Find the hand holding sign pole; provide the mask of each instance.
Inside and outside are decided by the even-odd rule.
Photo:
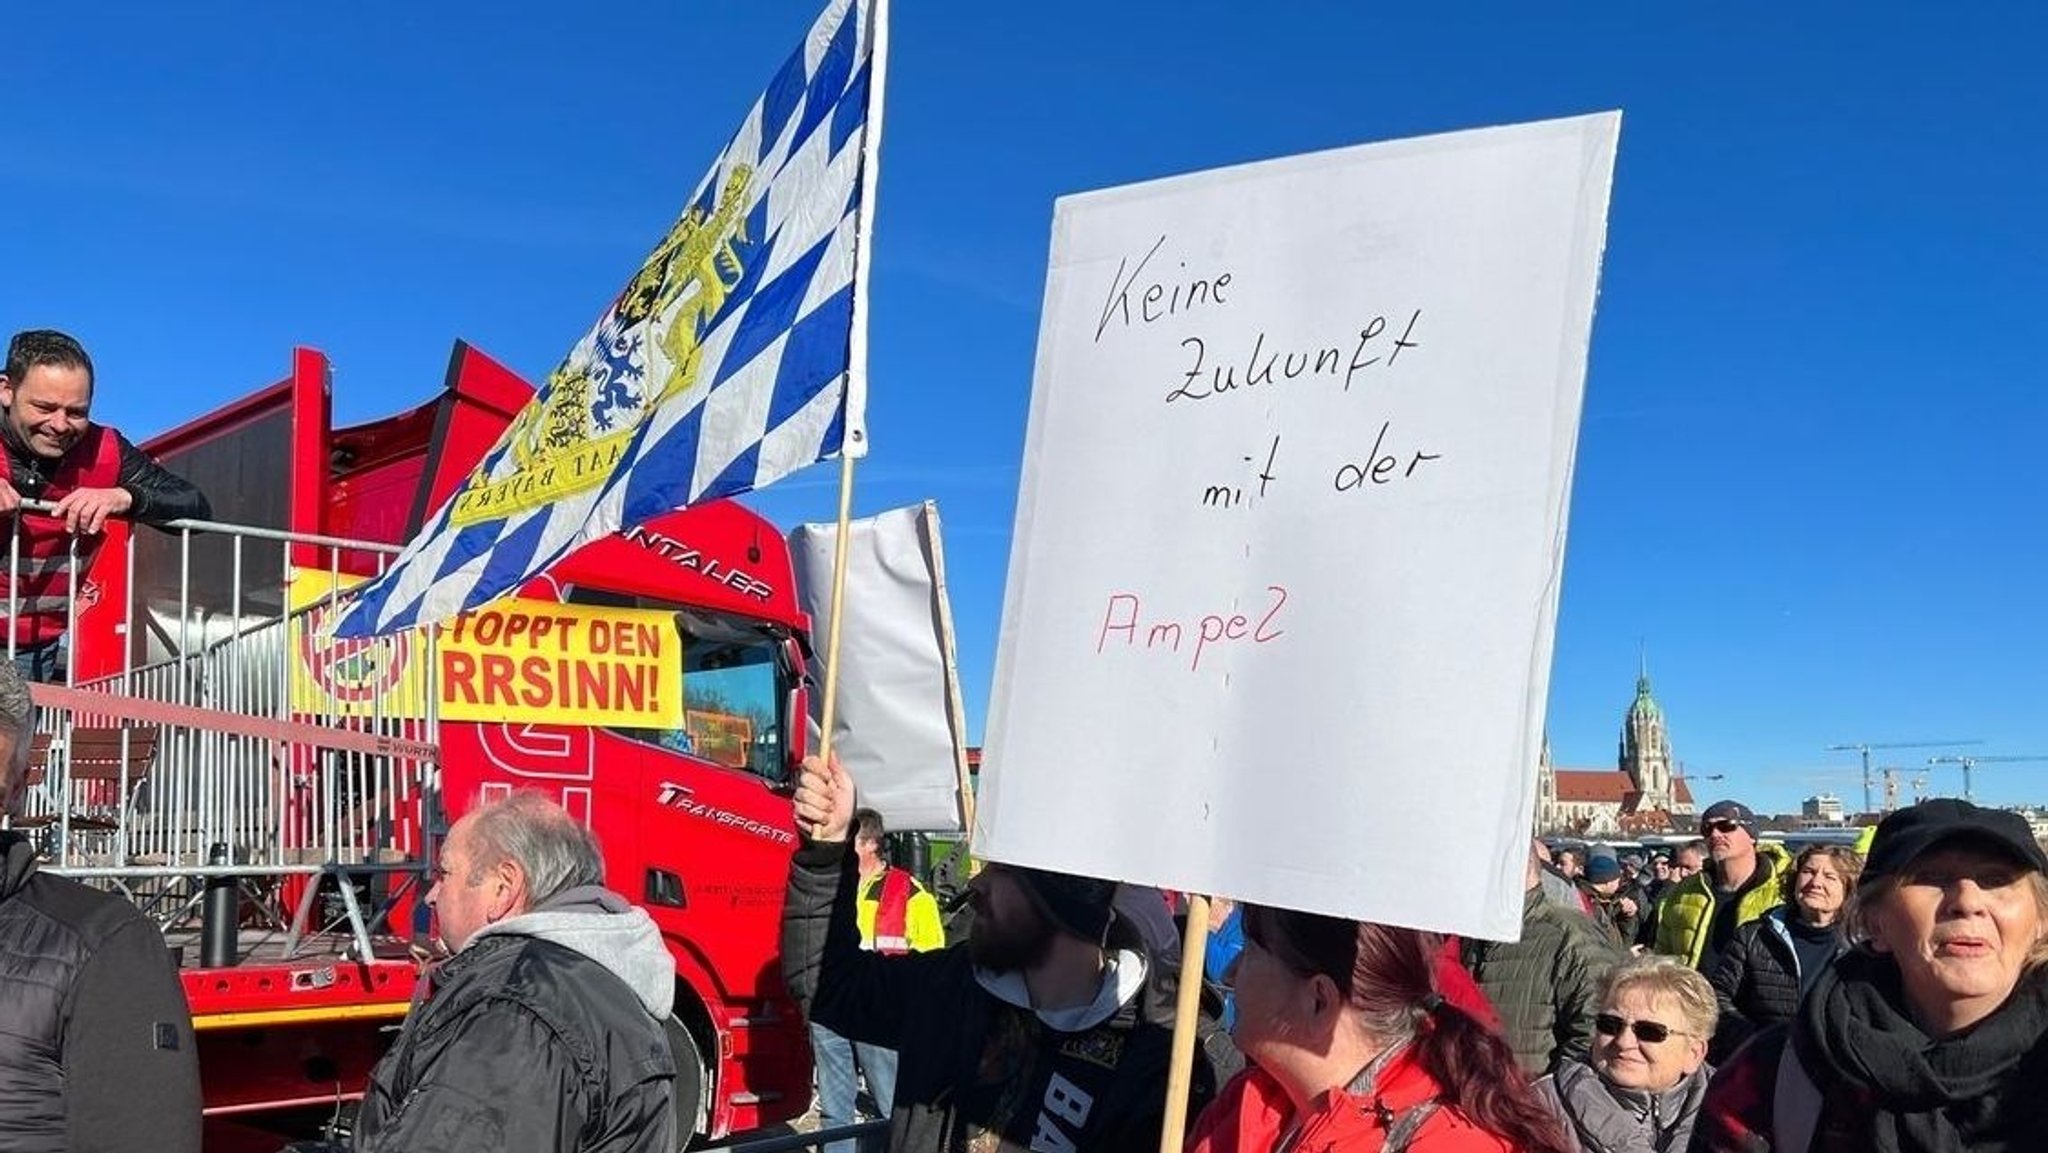
[[[987,858],[1356,919],[1504,940],[1517,937],[1581,400],[1619,118],[1611,113],[1332,151],[1073,196],[1058,202],[974,841]],[[1475,853],[1481,867],[1413,885],[1412,862],[1449,840]]]
[[[793,807],[796,818],[811,839],[823,843],[844,842],[847,838],[854,812],[855,784],[836,759],[816,755],[804,758],[793,797]]]

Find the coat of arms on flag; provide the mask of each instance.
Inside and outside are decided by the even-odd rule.
[[[517,417],[505,440],[512,467],[508,475],[481,467],[456,497],[451,523],[461,527],[549,504],[560,498],[601,484],[614,473],[639,427],[661,406],[685,394],[696,383],[703,359],[702,340],[707,327],[745,275],[746,220],[738,214],[754,170],[743,164],[734,167],[713,209],[689,207],[593,332],[551,374],[541,395]],[[664,355],[646,356],[648,341]]]
[[[459,490],[383,576],[367,585],[334,630],[341,637],[381,634],[438,621],[516,589],[577,546],[678,507],[757,489],[818,460],[865,451],[861,292],[878,122],[871,114],[871,93],[879,83],[875,15],[881,0],[833,0],[759,98],[661,242]]]

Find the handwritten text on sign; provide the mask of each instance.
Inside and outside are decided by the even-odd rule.
[[[1514,936],[1548,677],[1566,506],[1618,118],[1606,115],[1339,150],[1069,197],[1058,202],[991,712],[976,843],[989,858],[1495,938]],[[1411,865],[1446,841],[1472,848],[1487,866],[1420,890]]]
[[[1192,271],[1171,235],[1162,233],[1140,254],[1125,254],[1109,277],[1091,340],[1097,345],[1111,344],[1136,329],[1187,333],[1176,341],[1182,355],[1161,366],[1157,389],[1164,404],[1230,403],[1241,393],[1250,404],[1258,391],[1322,388],[1366,397],[1380,380],[1398,373],[1405,354],[1411,372],[1422,347],[1423,308],[1371,313],[1336,338],[1285,343],[1255,322],[1239,328],[1232,303],[1259,300],[1259,285],[1228,268]],[[1185,655],[1188,672],[1200,672],[1204,654],[1222,643],[1268,644],[1282,635],[1279,619],[1288,599],[1287,586],[1271,583],[1263,610],[1202,613],[1185,621],[1148,615],[1142,593],[1120,590],[1108,592],[1095,651],[1101,655],[1115,642],[1140,652]],[[1338,494],[1395,484],[1444,459],[1444,453],[1402,442],[1389,415],[1365,424],[1373,437],[1362,453],[1345,445],[1306,475]],[[1263,447],[1195,478],[1182,495],[1204,511],[1247,511],[1281,495],[1283,435],[1275,431]]]
[[[1232,393],[1293,385],[1333,387],[1346,394],[1369,385],[1373,369],[1392,374],[1405,351],[1413,364],[1423,310],[1417,307],[1394,319],[1401,327],[1396,334],[1386,313],[1375,314],[1337,341],[1284,347],[1261,328],[1254,330],[1241,358],[1210,348],[1213,338],[1194,333],[1178,340],[1187,362],[1179,373],[1165,372],[1164,403],[1199,402],[1228,398]],[[1163,233],[1136,263],[1123,258],[1111,279],[1094,337],[1097,345],[1134,326],[1149,326],[1184,316],[1193,322],[1196,313],[1228,330],[1231,287],[1238,274],[1226,271],[1165,281],[1149,278],[1148,272],[1172,239]],[[1330,485],[1340,492],[1412,477],[1426,462],[1441,460],[1442,454],[1416,449],[1406,452],[1405,461],[1387,450],[1391,421],[1381,421],[1370,449],[1360,458],[1343,460],[1327,473]],[[1245,455],[1242,463],[1255,466],[1249,479],[1205,484],[1197,496],[1202,507],[1230,509],[1267,497],[1278,478],[1281,437],[1273,436],[1263,457]],[[1240,284],[1234,293],[1241,299],[1258,288]]]

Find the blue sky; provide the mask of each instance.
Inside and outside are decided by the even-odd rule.
[[[1561,765],[1609,766],[1642,641],[1686,771],[1727,776],[1698,789],[1780,809],[1821,788],[1855,798],[1854,755],[1823,752],[1828,743],[1980,737],[1984,754],[2048,754],[2048,514],[2048,379],[2034,350],[2048,309],[2047,77],[2037,62],[2048,19],[2033,6],[1462,5],[1450,16],[1423,5],[1044,2],[1025,6],[895,3],[872,310],[871,456],[856,486],[858,513],[934,498],[942,509],[971,728],[978,737],[991,676],[1053,199],[1060,194],[1260,158],[1428,132],[1619,108],[1626,111],[1579,455],[1551,703],[1551,739]],[[725,137],[815,13],[810,0],[635,4],[441,3],[30,6],[10,17],[0,194],[10,261],[0,292],[0,327],[58,325],[85,338],[101,368],[98,416],[140,438],[280,376],[296,343],[333,357],[340,420],[384,416],[433,393],[453,339],[465,338],[538,379],[576,339],[664,230]],[[831,468],[761,494],[756,504],[781,522],[831,517]],[[1980,768],[1979,799],[2048,802],[2047,763]],[[1875,757],[1918,769],[1926,750]]]

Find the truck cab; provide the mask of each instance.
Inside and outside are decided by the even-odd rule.
[[[144,895],[178,955],[199,1041],[211,1148],[260,1147],[304,1118],[355,1096],[410,1000],[433,930],[422,898],[438,839],[472,805],[519,788],[541,790],[588,823],[604,847],[607,884],[651,912],[675,961],[678,999],[668,1031],[677,1056],[682,1133],[719,1136],[800,1116],[810,1101],[808,1030],[779,976],[779,925],[788,858],[798,842],[788,791],[804,747],[810,621],[796,599],[787,544],[773,525],[732,501],[673,512],[579,547],[511,596],[434,629],[364,642],[333,641],[321,627],[349,585],[373,575],[457,489],[534,393],[529,384],[474,349],[457,344],[442,394],[418,408],[360,425],[331,427],[330,368],[320,352],[296,349],[287,377],[144,443],[143,448],[208,493],[220,525],[112,533],[80,587],[98,590],[74,617],[71,687],[46,696],[43,750],[55,749],[31,807],[60,823],[50,867]],[[70,755],[121,731],[113,833],[71,824],[85,762]],[[233,884],[232,925],[198,924],[199,892]],[[131,755],[146,729],[151,762]]]

